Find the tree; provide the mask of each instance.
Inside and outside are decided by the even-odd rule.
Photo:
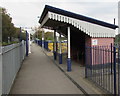
[[[40,27],[36,27],[34,28],[35,34],[34,32],[34,37],[39,39],[42,40],[42,32],[44,31],[44,36],[45,40],[49,40],[54,41],[54,39],[53,32],[49,32],[51,31],[46,32],[41,28]],[[61,37],[61,40],[66,40],[66,37]]]
[[[33,30],[35,31],[34,36],[34,37],[39,39],[42,40],[42,33],[44,30],[39,27],[35,27]]]
[[[120,45],[120,34],[118,34],[117,36],[116,34],[115,40],[115,44],[116,44]]]
[[[3,42],[7,42],[8,40],[8,36],[10,39],[10,41],[12,41],[12,37],[16,38],[14,37],[16,37],[15,33],[16,35],[16,28],[12,22],[12,17],[11,19],[10,14],[8,14],[5,8],[2,8],[2,40]]]
[[[54,38],[53,37],[53,32],[46,32],[45,35],[45,40],[52,40],[52,42]]]

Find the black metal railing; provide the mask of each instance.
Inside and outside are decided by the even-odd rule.
[[[100,46],[86,47],[86,53],[85,58],[86,56],[85,60],[86,58],[85,62],[86,64],[85,73],[85,77],[87,78],[95,84],[105,91],[109,94],[118,94],[118,92],[120,96],[120,91],[119,86],[120,88],[120,82],[119,77],[120,79],[120,73],[119,69],[120,69],[119,63],[120,61],[119,56],[120,58],[119,54],[119,50],[117,49],[120,49],[115,46],[111,46],[113,45],[109,46]]]

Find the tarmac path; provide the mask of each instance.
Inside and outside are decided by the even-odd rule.
[[[84,94],[66,77],[63,72],[61,72],[59,68],[44,54],[41,47],[33,43],[31,46],[31,55],[30,53],[28,57],[26,57],[20,70],[17,76],[14,84],[11,90],[10,94]]]

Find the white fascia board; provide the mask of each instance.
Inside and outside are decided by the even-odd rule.
[[[45,21],[49,18],[53,20],[60,21],[62,21],[68,24],[70,24],[82,31],[86,34],[87,34],[92,37],[115,37],[115,30],[107,27],[102,26],[95,24],[80,20],[66,16],[59,14],[51,12],[50,13],[49,11],[47,16],[49,17],[46,17],[42,25],[43,25]]]
[[[40,26],[42,28],[49,18],[49,13],[47,13]]]

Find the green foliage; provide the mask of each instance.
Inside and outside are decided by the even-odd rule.
[[[42,40],[42,30],[38,27],[39,28],[35,27],[34,29],[35,33],[33,34],[34,38],[38,38],[38,39]]]
[[[12,17],[11,19],[10,14],[8,14],[5,8],[2,8],[2,41],[4,45],[5,43],[4,42],[8,42],[8,36],[10,39],[10,44],[13,40],[14,42],[14,39],[18,40],[15,38],[19,38],[20,32],[20,28],[16,28],[12,22]],[[8,43],[6,43],[6,44],[7,44]]]
[[[37,27],[33,30],[35,30],[34,37],[34,38],[38,38],[38,39],[42,40],[42,33],[44,30],[38,27],[37,29]],[[47,31],[49,32],[44,32],[44,38],[45,40],[49,40],[54,41],[54,39],[53,32],[51,32]],[[61,37],[61,40],[66,40],[66,38],[65,37]]]
[[[67,40],[67,38],[65,37],[61,37],[61,40]]]
[[[20,43],[17,41],[13,41],[8,43],[6,42],[2,42],[2,46],[5,46],[17,43]]]
[[[38,30],[38,33],[36,34],[36,38],[38,34],[38,39],[42,40],[42,31]]]
[[[15,32],[14,24],[12,23],[12,19],[9,15],[8,13],[7,15],[6,9],[2,8],[2,35],[3,41],[7,41],[9,35],[11,41],[11,38]]]
[[[20,28],[16,28],[16,31],[14,35],[15,38],[20,38],[20,35],[21,33],[21,38],[22,40],[26,40],[26,33],[25,32],[21,32],[20,34],[21,28],[20,30]],[[23,29],[22,31],[24,31]]]
[[[53,32],[46,32],[45,35],[45,40],[53,40],[54,39],[53,36]]]
[[[26,33],[21,33],[21,36],[22,40],[26,40]]]
[[[118,34],[117,36],[116,34],[115,40],[115,44],[116,44],[120,45],[120,34]]]
[[[43,31],[45,30],[41,29],[38,27],[39,28],[35,28],[35,30],[34,37],[39,39],[42,40],[42,32],[44,32],[44,38],[46,40],[53,40],[53,32],[45,32]]]
[[[44,39],[47,40],[53,40],[53,33],[51,32],[47,32],[45,33],[44,34]],[[42,31],[39,31],[34,34],[36,38],[38,37],[38,39],[42,40]],[[37,36],[37,35],[38,35],[39,36]]]

